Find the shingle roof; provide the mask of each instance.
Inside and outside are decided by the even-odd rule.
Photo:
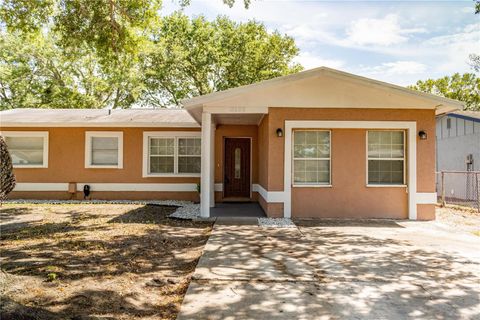
[[[0,112],[0,126],[37,126],[72,127],[76,126],[85,127],[190,127],[200,127],[189,113],[182,109],[116,109],[112,110],[102,109],[13,109]]]

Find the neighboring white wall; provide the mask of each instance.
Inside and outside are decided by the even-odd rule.
[[[468,154],[473,154],[473,171],[480,171],[480,122],[459,118],[452,116],[437,117],[436,130],[437,152],[437,171],[449,170],[462,171],[467,171],[466,158]],[[461,197],[465,190],[466,179],[464,174],[448,174],[446,184],[446,197]],[[440,177],[438,174],[437,179],[437,190],[440,196],[441,189],[439,191],[440,186],[439,181]],[[450,128],[447,128],[447,122],[450,118]]]
[[[463,171],[467,169],[465,160],[468,154],[473,154],[474,160],[474,170],[480,170],[480,122],[471,121],[450,116],[437,118],[437,171],[446,170],[456,170]],[[450,129],[447,129],[447,119],[450,119],[451,123]]]

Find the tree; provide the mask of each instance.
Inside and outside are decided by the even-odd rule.
[[[1,0],[0,5],[0,21],[3,21],[10,31],[20,31],[24,33],[30,33],[47,28],[52,28],[60,34],[62,45],[73,46],[85,43],[96,50],[98,54],[109,59],[116,59],[119,52],[135,52],[141,42],[148,41],[149,31],[155,29],[160,18],[161,0],[16,0]],[[177,0],[181,5],[188,5],[191,0]],[[222,0],[225,4],[232,6],[235,0]],[[244,0],[244,4],[247,8],[251,0]]]
[[[480,12],[480,1],[478,0],[476,0],[475,3],[475,14],[479,14]]]
[[[291,61],[299,53],[293,39],[275,32],[271,33],[259,22],[237,23],[222,17],[210,23],[202,17],[191,20],[184,15],[178,13],[162,19],[157,31],[151,34],[150,39],[137,48],[137,55],[127,52],[117,53],[118,59],[110,60],[97,55],[96,50],[85,44],[74,47],[66,47],[58,44],[59,34],[50,29],[23,35],[16,32],[0,32],[0,109],[21,108],[126,108],[137,105],[162,107],[180,104],[181,99],[250,83],[298,71],[302,68]]]
[[[201,16],[192,20],[179,12],[163,19],[158,30],[155,35],[153,44],[150,51],[142,57],[144,78],[147,89],[143,97],[143,103],[156,106],[179,105],[181,99],[248,84],[259,81],[300,71],[302,67],[291,60],[299,53],[292,37],[282,35],[277,32],[269,33],[263,24],[253,21],[245,23],[236,23],[225,17],[219,17],[214,21],[210,22]]]
[[[56,36],[55,32],[33,33],[26,36],[21,36],[14,32],[9,34],[3,33],[0,39],[0,109],[21,108],[79,108],[128,107],[138,99],[143,88],[142,80],[138,72],[139,64],[135,59],[122,59],[100,62],[100,58],[86,46],[65,48],[56,44]]]
[[[456,72],[454,75],[441,78],[434,80],[435,79],[430,79],[423,81],[418,81],[415,86],[410,86],[411,89],[434,94],[445,97],[462,101],[466,103],[466,107],[465,110],[473,110],[480,111],[480,78],[476,77],[476,75],[472,73],[466,73],[462,75]]]
[[[469,55],[470,63],[471,67],[477,72],[480,72],[480,55],[476,54],[471,54]]]
[[[16,182],[15,177],[13,171],[12,161],[4,138],[0,135],[0,196],[0,202],[6,199],[6,196],[14,189]]]

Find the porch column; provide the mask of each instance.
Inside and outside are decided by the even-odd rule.
[[[215,183],[215,134],[216,126],[213,120],[211,122],[211,129],[210,150],[210,201],[210,207],[214,207],[215,205],[215,192],[214,187]]]
[[[210,217],[210,210],[211,198],[213,195],[211,192],[211,186],[213,183],[211,171],[213,159],[212,158],[212,153],[211,149],[213,144],[212,137],[212,114],[203,111],[202,116],[202,127],[201,131],[202,135],[201,156],[201,187],[200,212],[202,217]]]

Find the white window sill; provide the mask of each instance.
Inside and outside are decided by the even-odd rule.
[[[401,184],[403,185],[399,185],[377,184],[379,185],[375,184],[367,184],[366,187],[370,187],[377,188],[377,187],[382,188],[388,187],[401,188],[407,188],[407,185]]]
[[[84,168],[91,169],[123,169],[123,167],[122,166],[114,165],[89,165]]]
[[[327,184],[295,184],[291,186],[294,188],[331,188],[332,186],[331,184],[325,185]]]
[[[44,165],[26,165],[16,164],[12,164],[13,168],[48,168],[48,166]]]
[[[164,174],[149,174],[141,176],[144,178],[165,177],[201,177],[201,174],[199,173],[183,173],[177,174],[171,173],[168,173]]]

